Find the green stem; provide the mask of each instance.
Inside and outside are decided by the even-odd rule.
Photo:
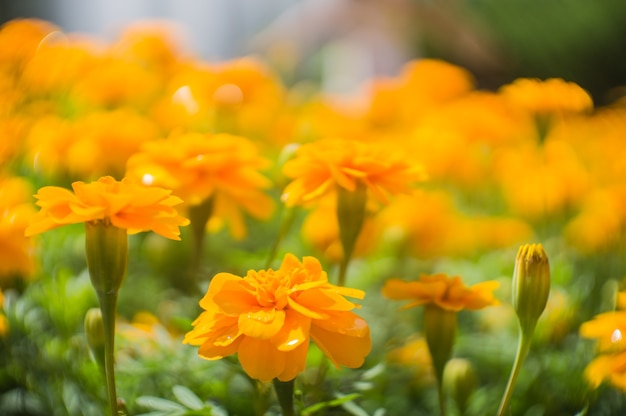
[[[294,393],[294,383],[295,379],[285,382],[280,381],[274,378],[273,383],[276,394],[284,416],[295,416],[296,414],[294,406],[294,401],[293,397]]]
[[[206,226],[213,213],[214,201],[215,197],[209,197],[199,204],[190,206],[188,212],[192,234],[193,242],[193,255],[188,285],[190,286],[194,285],[200,272],[200,268],[202,260],[206,239]]]
[[[283,239],[288,233],[292,226],[295,218],[295,208],[285,208],[285,210],[283,213],[283,218],[282,222],[280,226],[279,232],[270,250],[267,261],[265,266],[266,270],[270,268],[277,254],[279,246]]]
[[[367,191],[366,187],[363,183],[358,182],[355,191],[349,191],[341,187],[338,188],[336,213],[339,227],[339,235],[343,251],[343,257],[340,266],[338,281],[338,286],[344,286],[346,280],[347,270],[355,248],[357,240],[362,230],[365,218],[367,197]]]
[[[117,302],[118,297],[117,292],[113,293],[103,293],[99,292],[98,297],[102,314],[104,330],[104,363],[105,375],[107,390],[107,395],[111,416],[118,416],[117,405],[117,398],[115,382],[115,356],[114,352],[115,338],[115,321]]]
[[[527,332],[520,330],[520,334],[517,352],[507,385],[496,416],[503,416],[507,410],[517,378],[530,347],[533,330]]]
[[[338,286],[345,286],[346,279],[348,267],[351,259],[352,257],[353,250],[345,251],[344,249],[344,254],[339,267]]]

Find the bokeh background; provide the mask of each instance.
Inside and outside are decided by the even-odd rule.
[[[626,82],[626,2],[619,0],[519,1],[477,0],[471,1],[373,0],[10,0],[0,0],[0,17],[3,22],[19,17],[37,17],[53,22],[67,32],[80,32],[112,39],[127,24],[143,19],[167,20],[178,29],[184,47],[205,60],[218,61],[249,54],[257,54],[287,70],[291,83],[303,79],[319,81],[324,90],[334,92],[351,92],[373,76],[397,74],[401,65],[412,58],[427,57],[441,58],[469,69],[477,78],[479,87],[493,89],[518,77],[560,77],[579,84],[591,93],[597,105],[606,104],[625,94],[623,88]]]

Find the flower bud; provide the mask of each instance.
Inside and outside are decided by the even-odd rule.
[[[109,220],[98,220],[94,221],[85,222],[86,238],[86,255],[88,268],[92,284],[97,292],[98,296],[105,294],[110,295],[118,292],[126,273],[128,260],[128,244],[127,229],[112,226]]]
[[[527,244],[520,247],[517,255],[513,277],[512,289],[513,305],[518,317],[522,331],[525,333],[532,333],[539,318],[546,306],[550,289],[550,270],[548,258],[541,244]]]
[[[98,308],[90,308],[85,315],[84,325],[85,335],[89,346],[96,360],[100,365],[104,365],[104,350],[105,338],[104,327],[101,310]]]
[[[476,373],[475,368],[469,360],[460,358],[452,358],[445,366],[443,378],[443,387],[446,395],[453,398],[459,409],[460,414],[464,414],[466,409],[468,399],[475,389],[478,383],[478,379]]]

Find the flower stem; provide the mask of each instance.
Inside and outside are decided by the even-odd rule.
[[[115,327],[115,320],[118,294],[116,293],[98,293],[98,297],[102,314],[104,330],[104,365],[107,390],[107,395],[111,416],[118,416],[117,405],[117,398],[115,382],[115,359],[114,355]]]
[[[206,226],[213,213],[214,201],[214,197],[209,197],[199,204],[190,206],[188,212],[193,240],[193,255],[189,279],[186,283],[190,286],[194,285],[200,272],[200,268],[206,239]],[[191,289],[189,286],[185,289]]]
[[[358,238],[362,230],[365,218],[367,197],[366,188],[363,183],[358,182],[355,191],[349,191],[341,187],[338,189],[336,214],[339,228],[339,235],[343,251],[343,257],[340,266],[338,281],[338,286],[344,286],[346,278],[348,266],[352,257],[356,244]]]
[[[533,331],[528,332],[520,330],[517,353],[515,359],[508,382],[497,413],[497,416],[501,416],[505,414],[509,404],[517,378],[530,347]]]
[[[279,232],[270,250],[267,261],[265,265],[266,270],[270,268],[277,254],[280,244],[284,238],[288,233],[292,226],[295,218],[295,209],[291,208],[285,207],[285,211],[283,211],[283,217],[282,222],[279,229]]]
[[[295,416],[295,412],[293,396],[294,392],[294,383],[295,379],[288,381],[284,382],[274,379],[273,382],[277,397],[283,413],[283,416]]]

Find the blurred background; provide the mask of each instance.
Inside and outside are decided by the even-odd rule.
[[[36,17],[53,22],[67,32],[81,32],[112,38],[127,24],[144,19],[164,20],[177,27],[183,40],[182,45],[199,57],[212,62],[249,54],[257,54],[274,64],[288,68],[287,83],[305,79],[318,81],[324,90],[332,92],[351,92],[374,76],[395,75],[407,60],[423,57],[441,58],[469,69],[477,77],[479,87],[493,89],[518,77],[560,77],[577,83],[592,93],[597,105],[606,104],[625,94],[626,74],[626,2],[622,0],[566,1],[519,0],[503,2],[496,0],[384,0],[15,0],[0,0],[0,15],[2,22],[19,17]]]

